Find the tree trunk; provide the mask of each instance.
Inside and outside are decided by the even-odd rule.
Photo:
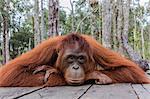
[[[149,62],[147,60],[143,60],[140,54],[133,50],[133,48],[129,45],[128,40],[129,25],[129,18],[130,4],[131,0],[124,0],[123,9],[123,22],[124,22],[123,26],[123,30],[122,37],[123,47],[127,53],[129,57],[130,57],[132,61],[136,62],[144,71],[149,70]],[[141,25],[142,25],[141,32],[142,47],[142,54],[144,57],[144,47],[145,49],[144,43],[143,28],[144,30],[142,22]],[[136,20],[134,24],[135,25],[135,29],[136,27]],[[134,31],[136,34],[136,30]],[[135,15],[134,18],[135,20]]]
[[[2,31],[3,19],[2,14],[0,14],[0,35],[2,38]],[[1,51],[0,54],[1,56]],[[0,10],[1,12],[1,8]],[[0,41],[0,43],[1,43],[1,42]]]
[[[129,16],[130,4],[130,0],[124,0],[123,5],[123,30],[122,37],[123,47],[125,51],[126,51],[128,55],[133,61],[137,61],[141,60],[141,58],[140,54],[134,51],[132,47],[128,44],[128,39],[129,25]]]
[[[128,43],[128,39],[129,27],[129,18],[130,4],[130,0],[123,0],[122,4],[123,10],[123,17],[122,15],[123,19],[123,31],[121,35],[121,40],[123,35],[124,37],[125,35],[125,37]],[[126,50],[122,49],[124,50],[122,50],[124,54],[126,54]],[[122,47],[124,48],[124,43]],[[122,41],[123,43],[123,40]]]
[[[74,14],[74,8],[73,4],[74,0],[73,2],[70,0],[71,10],[71,15],[72,19],[71,17],[72,23],[71,21],[72,28],[72,32],[75,32],[75,27]]]
[[[39,25],[39,1],[37,0],[35,0],[34,11],[34,46],[35,46],[41,42],[40,28]]]
[[[117,14],[118,12],[117,21],[117,32],[118,46],[118,51],[120,54],[124,54],[123,51],[122,36],[121,38],[122,34],[123,30],[122,31],[123,27],[123,1],[121,0],[117,0],[117,4],[118,2],[117,7],[117,12],[118,10]]]
[[[98,2],[99,6],[99,23],[100,21],[99,26],[99,33],[98,38],[99,36],[98,40],[100,41],[101,44],[102,42],[102,26],[101,28],[102,24],[101,20],[102,18],[102,3],[100,2]]]
[[[111,20],[112,16],[112,9],[111,11],[112,7],[112,0],[103,0],[102,9],[102,42],[105,47],[110,48],[111,48],[111,32],[112,18]]]
[[[2,14],[3,22],[3,32],[2,37],[3,35],[3,39],[2,42],[3,40],[2,47],[3,60],[3,64],[7,63],[9,60],[9,0],[6,0],[5,3],[3,11],[5,13]]]
[[[134,13],[134,25],[133,38],[133,47],[134,51],[136,48],[136,34],[137,28],[136,19],[136,15]]]
[[[136,38],[137,30],[137,21],[136,17],[137,19],[136,14],[136,10],[134,8],[133,10],[132,13],[133,11],[134,24],[133,37],[133,49],[136,50],[136,40],[137,36]],[[135,1],[133,0],[132,0],[132,4],[135,5]]]
[[[113,29],[112,33],[112,37],[113,41],[112,39],[113,43],[112,46],[115,51],[119,50],[118,49],[117,44],[118,44],[117,35],[117,5],[115,0],[113,0],[113,6],[112,7],[113,13],[112,18],[113,16],[112,23],[113,21],[112,26],[113,24],[112,29]]]
[[[145,44],[144,39],[144,33],[143,35],[144,29],[143,25],[142,23],[141,30],[141,38],[142,50],[142,58],[145,59],[145,45],[144,42]]]
[[[136,63],[139,64],[140,67],[145,71],[150,70],[150,63],[146,60],[142,59],[141,55],[135,51],[133,49],[128,43],[128,40],[127,39],[123,34],[122,39],[123,37],[123,42],[124,48],[129,56],[130,59]]]
[[[31,38],[29,38],[28,49],[28,51],[31,50]]]
[[[49,0],[49,11],[48,20],[49,24],[48,22],[49,28],[48,36],[50,37],[57,36],[59,33],[59,22],[58,24],[59,20],[59,1],[57,0]]]
[[[47,28],[45,28],[44,15],[44,11],[43,4],[43,0],[41,0],[41,41],[45,40],[44,39],[45,34],[46,35],[45,29]]]
[[[124,0],[123,5],[123,35],[126,36],[127,40],[128,39],[129,27],[129,16],[130,4],[130,0]]]
[[[96,0],[91,0],[89,1],[90,7],[91,12],[90,19],[91,33],[92,37],[96,39],[98,39],[99,34],[97,33],[99,32],[96,21],[96,17],[95,12],[99,9],[97,8],[98,6],[98,1]]]

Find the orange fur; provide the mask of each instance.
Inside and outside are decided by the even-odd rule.
[[[59,45],[64,39],[68,37],[68,35],[66,36],[60,36],[48,39],[40,44],[32,50],[26,53],[25,53],[18,57],[13,60],[12,60],[5,65],[0,68],[0,86],[40,86],[45,84],[43,81],[44,77],[44,73],[40,73],[33,75],[33,72],[37,66],[44,65],[55,65],[52,58],[54,53],[58,53]],[[91,53],[88,53],[91,58],[92,56],[92,64],[98,64],[104,68],[103,72],[102,70],[101,72],[105,74],[111,78],[112,79],[114,83],[120,82],[143,83],[150,83],[150,81],[146,76],[143,70],[137,65],[131,61],[123,57],[117,53],[110,50],[102,46],[95,40],[90,37],[85,35],[73,34],[74,35],[78,35],[85,39],[86,41],[90,46]],[[65,85],[64,78],[58,75],[53,75],[55,76],[49,77],[48,85],[46,86]],[[93,65],[93,68],[97,66]],[[91,65],[87,67],[87,68],[92,66]],[[116,69],[111,69],[114,68]]]
[[[40,78],[44,78],[44,75],[39,76],[39,74],[33,75],[32,73],[34,69],[36,66],[49,64],[50,58],[51,60],[52,55],[56,49],[57,44],[65,37],[62,36],[58,36],[58,37],[47,39],[49,40],[44,41],[36,47],[30,51],[27,52],[18,57],[13,60],[12,60],[5,65],[0,68],[0,86],[37,86],[43,85],[43,79]],[[24,80],[26,83],[23,84]],[[29,84],[30,82],[30,85]]]
[[[97,41],[86,35],[82,35],[86,40],[91,45],[93,49],[94,59],[96,62],[97,63],[105,69],[105,68],[107,69],[108,67],[108,70],[106,70],[100,71],[103,73],[107,75],[111,78],[112,78],[114,83],[122,82],[126,83],[124,82],[137,83],[150,83],[150,79],[148,79],[148,78],[145,74],[145,73],[138,65],[131,61],[123,57],[117,53],[111,50],[104,47],[97,42]],[[115,68],[114,70],[110,68]]]

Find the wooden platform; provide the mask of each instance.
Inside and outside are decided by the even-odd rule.
[[[92,85],[74,86],[65,86],[55,87],[41,88],[35,87],[37,88],[21,87],[16,87],[0,88],[0,99],[150,99],[150,84],[131,84],[127,83],[129,84],[120,84],[102,85]]]

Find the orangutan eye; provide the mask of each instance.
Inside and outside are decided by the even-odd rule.
[[[82,64],[86,61],[86,58],[83,56],[79,56],[78,58],[78,62]]]
[[[69,55],[67,59],[68,64],[69,63],[73,63],[75,58],[74,57],[73,55]]]

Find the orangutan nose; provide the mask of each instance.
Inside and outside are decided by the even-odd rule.
[[[79,68],[79,66],[78,65],[71,67],[75,70],[78,70]]]

